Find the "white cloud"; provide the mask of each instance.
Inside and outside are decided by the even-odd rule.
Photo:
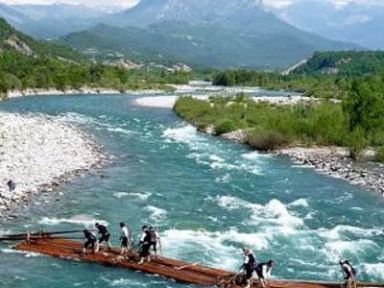
[[[31,4],[43,4],[62,3],[81,4],[89,6],[116,6],[131,7],[138,3],[141,0],[0,0],[0,2],[7,4],[22,4],[26,3]],[[384,0],[262,0],[266,5],[274,8],[281,9],[286,7],[294,3],[299,2],[325,1],[331,2],[338,7],[342,7],[352,2],[368,5],[384,5]],[[221,0],[212,0],[212,2],[219,1]]]
[[[10,4],[52,4],[57,3],[76,4],[80,4],[88,6],[118,6],[129,7],[133,6],[139,2],[139,0],[58,0],[60,1],[54,0],[0,0],[1,3]]]
[[[263,0],[264,4],[271,7],[275,8],[280,9],[287,7],[295,3],[300,2],[304,2],[325,1],[333,3],[336,7],[337,7],[341,8],[351,3],[355,3],[367,5],[378,5],[382,6],[384,5],[384,1],[382,0]]]

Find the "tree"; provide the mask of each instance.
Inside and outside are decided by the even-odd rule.
[[[358,127],[360,127],[367,133],[371,133],[378,129],[383,129],[384,125],[384,92],[381,81],[379,84],[377,80],[371,77],[363,80],[355,80],[352,85],[351,91],[343,104],[343,107],[348,117],[349,130],[353,131]]]

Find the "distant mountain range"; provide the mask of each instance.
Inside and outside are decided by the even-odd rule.
[[[278,9],[274,9],[274,12],[282,19],[301,29],[321,35],[328,38],[333,39],[356,43],[364,47],[372,49],[384,49],[384,34],[382,31],[384,27],[384,1],[380,4],[378,0],[374,5],[371,1],[358,1],[351,2],[342,6],[333,4],[329,1],[321,0],[313,0],[309,1],[295,1],[290,5],[286,7]]]
[[[142,0],[138,5],[131,9],[113,13],[78,5],[59,4],[53,5],[0,5],[0,15],[9,20],[14,26],[31,35],[42,38],[56,38],[61,36],[60,42],[70,45],[76,49],[93,57],[110,58],[120,58],[125,57],[133,60],[161,62],[182,62],[189,65],[220,68],[253,68],[274,69],[288,66],[309,57],[316,51],[359,49],[358,45],[327,39],[299,29],[285,22],[266,9],[261,0]]]
[[[23,33],[18,31],[13,27],[6,22],[3,18],[0,18],[0,50],[2,53],[3,60],[6,61],[3,52],[10,52],[18,54],[18,55],[27,56],[32,59],[39,57],[44,58],[58,59],[67,62],[79,62],[86,59],[83,55],[69,47],[46,41],[42,41],[36,40],[29,36]]]
[[[86,6],[79,5],[63,4],[41,5],[30,5],[26,4],[22,5],[8,5],[0,3],[0,16],[7,20],[12,25],[16,28],[34,37],[42,39],[54,39],[72,32],[83,30],[91,27],[97,24],[101,18],[107,16],[109,11],[102,9],[93,9]]]
[[[226,68],[239,67],[248,68],[255,67],[269,69],[286,66],[309,57],[315,50],[325,50],[358,48],[357,45],[328,40],[319,36],[300,30],[286,23],[264,8],[260,1],[250,0],[221,0],[220,3],[207,0],[142,0],[138,5],[131,9],[103,18],[105,24],[97,26],[86,31],[74,33],[62,38],[62,41],[81,51],[111,55],[112,51],[118,52],[126,56],[141,60],[168,61],[177,61],[192,65]]]

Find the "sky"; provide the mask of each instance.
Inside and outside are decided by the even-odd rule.
[[[129,7],[133,6],[141,0],[0,0],[0,2],[7,4],[22,4],[26,3],[31,4],[51,4],[57,2],[64,3],[83,4],[89,6],[93,6],[97,5],[104,6],[118,6]],[[384,3],[384,0],[321,0],[324,1],[329,1],[333,3],[337,6],[341,7],[351,2],[356,2],[364,4],[371,4],[375,5]],[[320,1],[318,0],[264,0],[264,3],[269,6],[272,6],[276,8],[283,8],[295,2],[302,1],[310,2],[313,1]],[[221,0],[211,0],[215,2]]]

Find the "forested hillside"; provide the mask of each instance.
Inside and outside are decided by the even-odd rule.
[[[1,50],[0,67],[0,92],[3,96],[7,91],[15,89],[38,88],[56,88],[62,90],[69,88],[79,88],[83,86],[113,88],[121,90],[141,88],[152,88],[171,83],[184,83],[188,81],[189,77],[189,73],[179,72],[167,72],[160,70],[150,70],[146,69],[140,70],[128,70],[123,67],[116,65],[117,66],[104,65],[90,61],[80,54],[69,48],[48,42],[41,41],[37,41],[12,28],[6,21],[0,18],[0,46]]]
[[[263,6],[262,1],[246,0],[221,0],[219,5],[214,5],[212,1],[200,0],[142,0],[137,6],[126,11],[111,15],[108,19],[103,19],[102,24],[87,30],[71,34],[59,40],[82,52],[94,51],[99,55],[107,55],[116,52],[132,59],[146,60],[158,62],[165,61],[183,62],[191,66],[206,67],[212,67],[220,69],[241,67],[269,70],[286,67],[309,57],[316,50],[326,51],[336,49],[359,49],[358,45],[329,40],[296,28],[279,19]]]
[[[308,62],[294,70],[294,74],[307,74],[311,75],[318,74],[334,74],[346,76],[355,76],[380,73],[384,73],[384,51],[331,51],[329,52],[317,52],[310,58]]]
[[[339,52],[317,52],[311,57],[309,61],[296,69],[288,75],[275,72],[269,72],[269,73],[251,70],[230,70],[218,72],[214,78],[213,82],[215,85],[232,86],[236,85],[245,86],[256,86],[271,89],[282,89],[301,92],[308,96],[312,96],[318,98],[343,98],[351,88],[354,80],[367,76],[380,77],[384,76],[384,52],[378,51],[341,51]]]

